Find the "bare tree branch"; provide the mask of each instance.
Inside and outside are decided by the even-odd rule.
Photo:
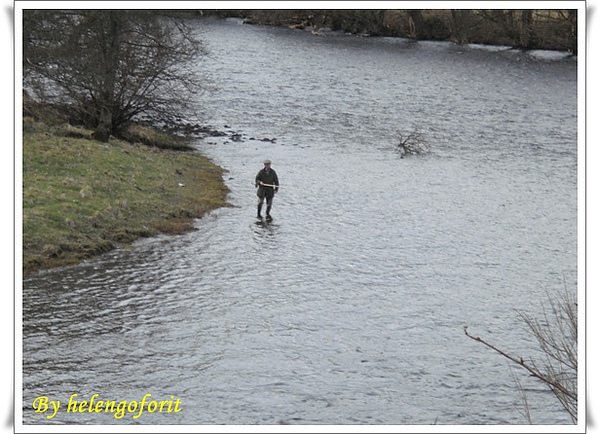
[[[422,155],[430,153],[430,149],[425,142],[423,133],[417,130],[410,132],[405,138],[402,132],[398,132],[399,140],[397,144],[398,150],[400,151],[402,158],[406,155]]]
[[[544,308],[542,320],[536,320],[520,310],[518,313],[537,340],[540,348],[545,357],[545,362],[541,369],[532,361],[526,361],[521,357],[514,356],[502,350],[478,336],[471,335],[468,331],[468,327],[464,325],[464,332],[466,336],[475,341],[483,344],[509,360],[525,369],[532,376],[540,380],[549,387],[563,407],[571,417],[573,421],[577,421],[577,313],[576,304],[566,294],[557,302],[550,300],[551,308],[551,316]]]

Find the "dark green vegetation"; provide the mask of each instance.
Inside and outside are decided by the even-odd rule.
[[[400,37],[418,40],[448,40],[459,44],[474,43],[509,46],[522,49],[543,49],[569,51],[577,54],[577,10],[567,10],[495,9],[491,10],[479,9],[465,10],[461,9],[361,10],[202,10],[203,15],[216,15],[222,17],[241,17],[248,23],[263,25],[284,26],[299,29],[310,28],[317,30],[324,28],[362,35]]]
[[[100,142],[91,138],[93,131],[71,126],[60,122],[60,115],[37,117],[25,117],[23,136],[23,268],[25,273],[39,269],[75,263],[143,237],[152,236],[159,233],[178,234],[193,229],[193,220],[216,208],[226,206],[227,189],[222,180],[223,170],[198,153],[172,150],[176,143],[185,146],[181,139],[138,126],[128,132],[131,143],[113,138],[106,142]],[[154,146],[144,145],[143,141]]]

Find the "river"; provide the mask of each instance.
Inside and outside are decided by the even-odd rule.
[[[196,141],[198,149],[226,169],[232,207],[215,211],[195,223],[197,230],[181,236],[146,239],[82,264],[38,273],[23,281],[23,423],[227,425],[282,424],[333,425],[498,425],[526,423],[514,375],[525,388],[534,425],[571,424],[571,420],[547,388],[491,350],[465,336],[463,329],[523,358],[538,356],[534,339],[516,313],[518,309],[538,318],[549,297],[564,291],[578,292],[577,234],[577,60],[560,53],[514,51],[505,47],[461,46],[440,42],[417,42],[242,25],[238,20],[198,22],[196,26],[211,54],[199,64],[210,88],[201,98],[207,123],[232,134]],[[180,411],[145,412],[138,418],[106,412],[67,412],[67,402],[75,392],[75,399],[140,400],[146,394],[157,400],[180,400]],[[253,179],[267,157],[281,179],[270,225],[257,221]],[[432,153],[402,158],[396,147],[398,133],[421,132]],[[51,421],[33,410],[32,401],[42,395],[61,400],[62,407]]]

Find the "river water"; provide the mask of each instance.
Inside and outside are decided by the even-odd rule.
[[[197,27],[211,54],[200,64],[211,90],[202,96],[207,122],[232,134],[197,141],[198,149],[226,169],[232,207],[215,211],[196,223],[197,230],[184,236],[150,238],[82,264],[36,274],[23,281],[23,423],[228,425],[263,424],[501,425],[526,423],[513,373],[526,390],[534,424],[570,424],[570,420],[550,392],[488,348],[465,337],[463,328],[520,357],[537,357],[536,345],[515,310],[539,316],[548,296],[577,289],[577,61],[561,53],[524,53],[500,47],[467,46],[386,38],[369,38],[250,26],[234,21],[200,21]],[[139,400],[149,392],[155,400],[180,400],[181,411],[128,414],[118,420],[113,413],[67,412],[67,403],[74,392],[77,400],[88,400],[96,392],[104,400]],[[269,157],[282,185],[274,200],[272,224],[257,222],[254,176]],[[432,153],[402,158],[396,148],[398,134],[420,130]],[[62,407],[51,421],[33,410],[32,403],[40,394],[62,401]]]

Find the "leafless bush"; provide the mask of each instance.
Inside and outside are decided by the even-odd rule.
[[[522,311],[517,311],[520,318],[528,327],[530,332],[536,339],[543,356],[537,362],[530,358],[526,360],[522,357],[518,357],[511,355],[482,339],[469,334],[467,326],[464,326],[464,332],[470,338],[485,345],[526,370],[531,375],[546,384],[575,423],[577,422],[577,408],[578,403],[577,388],[577,327],[578,323],[577,304],[565,289],[564,294],[555,299],[549,297],[550,307],[544,306],[542,318],[537,320]],[[522,398],[524,392],[518,381],[517,383]],[[527,416],[529,420],[529,409],[526,407]]]
[[[397,146],[402,158],[407,155],[424,155],[430,153],[430,147],[426,144],[423,133],[417,130],[407,133],[406,138],[402,132],[398,132],[399,136]]]

